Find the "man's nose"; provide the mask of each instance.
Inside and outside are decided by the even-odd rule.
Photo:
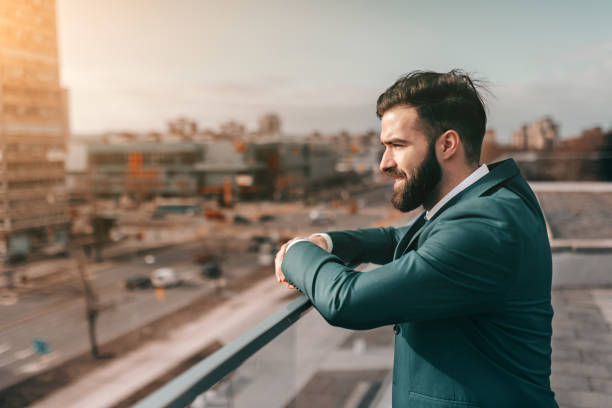
[[[379,167],[380,169],[383,173],[387,171],[388,169],[395,168],[396,164],[393,158],[388,149],[385,149],[382,156]]]

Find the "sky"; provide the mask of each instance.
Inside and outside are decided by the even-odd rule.
[[[254,130],[259,116],[270,111],[279,113],[285,133],[299,135],[318,131],[326,133],[380,130],[374,107],[377,97],[401,75],[416,69],[444,71],[459,67],[488,82],[490,92],[485,94],[489,118],[488,127],[496,130],[498,141],[509,142],[511,133],[521,125],[548,115],[560,123],[562,137],[577,136],[583,129],[595,126],[612,129],[612,2],[608,1],[438,1],[368,1],[132,0],[57,0],[57,21],[61,81],[70,93],[70,118],[74,136],[118,130],[164,131],[167,121],[182,115],[197,120],[201,128],[217,129],[221,123],[234,118]]]

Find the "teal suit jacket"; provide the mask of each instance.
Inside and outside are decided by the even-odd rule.
[[[549,381],[551,361],[551,285],[552,263],[545,222],[536,198],[513,160],[509,160],[489,165],[490,172],[454,198],[420,228],[420,217],[408,226],[400,228],[378,228],[331,232],[334,250],[331,254],[308,242],[298,242],[287,251],[281,267],[286,278],[306,295],[325,319],[333,325],[353,329],[368,329],[393,324],[396,332],[393,377],[393,407],[469,407],[557,407]],[[383,265],[369,272],[358,272],[351,267],[366,262]]]

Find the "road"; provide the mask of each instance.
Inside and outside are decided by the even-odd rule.
[[[198,242],[158,251],[155,265],[147,265],[141,257],[122,263],[118,263],[97,271],[91,282],[104,309],[100,314],[97,325],[99,343],[103,343],[170,313],[213,291],[213,284],[200,278],[198,266],[191,261],[198,247]],[[58,362],[82,353],[89,348],[84,300],[78,279],[42,290],[24,294],[15,305],[2,307],[0,326],[0,389]],[[164,290],[164,300],[159,299],[152,289],[129,291],[123,288],[123,279],[135,275],[148,275],[152,269],[163,266],[172,267],[188,282],[183,286]],[[255,254],[241,253],[222,264],[229,280],[251,272],[251,268],[245,267],[254,264]],[[41,339],[48,343],[52,352],[48,357],[42,358],[34,354],[32,345],[33,339]]]

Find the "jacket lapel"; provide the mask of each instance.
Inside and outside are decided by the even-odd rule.
[[[406,248],[406,243],[410,240],[412,243],[412,237],[419,233],[423,226],[426,221],[425,216],[426,212],[424,210],[420,215],[413,220],[407,231],[402,238],[396,247],[394,255],[394,259],[396,259],[403,254],[404,250],[402,249]]]
[[[463,198],[479,196],[509,179],[520,173],[520,171],[512,158],[506,160],[488,165],[490,171],[487,175],[458,194],[448,202],[429,220],[425,220],[425,212],[422,213],[412,225],[397,246],[394,256],[395,260],[411,249],[425,227],[431,225],[443,211],[456,203]]]

